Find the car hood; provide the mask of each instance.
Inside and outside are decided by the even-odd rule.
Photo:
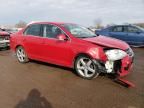
[[[116,39],[104,36],[100,36],[102,35],[92,38],[87,38],[83,39],[85,40],[92,43],[106,47],[114,48],[123,49],[121,50],[125,50],[130,47],[129,46],[129,45],[123,41]]]

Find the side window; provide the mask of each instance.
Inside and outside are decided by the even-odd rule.
[[[24,33],[26,35],[40,36],[41,29],[41,25],[39,24],[34,24],[36,25],[32,25],[28,27]]]
[[[127,26],[123,26],[123,31],[125,32],[129,31],[127,29],[129,28]]]
[[[128,32],[139,32],[139,29],[135,27],[129,26],[128,28]]]
[[[60,30],[62,29],[59,29],[57,26],[51,25],[46,24],[48,25],[43,25],[43,36],[46,37],[51,38],[55,38],[59,35],[64,33]]]
[[[118,27],[113,27],[112,30],[112,32],[123,32],[123,27],[121,26],[116,26]]]

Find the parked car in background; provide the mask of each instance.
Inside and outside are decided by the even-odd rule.
[[[15,33],[19,31],[17,28],[12,28],[10,29],[6,29],[5,31],[9,33],[10,34],[11,34]]]
[[[10,40],[9,42],[10,36],[10,34],[4,30],[2,29],[0,29],[0,48],[8,48],[10,43],[9,44]]]
[[[116,26],[111,26],[100,30],[96,30],[95,33],[98,35],[102,35],[115,38],[122,40],[126,42],[130,45],[132,46],[139,47],[144,46],[144,28],[138,27],[140,26],[130,25],[114,25]]]
[[[12,34],[10,41],[11,48],[16,54],[17,58],[19,62],[24,63],[28,62],[30,58],[31,59],[37,60],[50,63],[67,67],[74,68],[79,76],[86,79],[91,79],[99,75],[99,73],[103,72],[104,73],[109,73],[113,74],[117,76],[123,76],[127,75],[130,71],[132,66],[133,61],[133,57],[134,55],[132,50],[127,43],[126,43],[122,41],[103,36],[95,36],[97,35],[86,28],[85,28],[75,24],[66,23],[46,22],[38,22],[29,24],[26,28],[25,28],[15,34]]]

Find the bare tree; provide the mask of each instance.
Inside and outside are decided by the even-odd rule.
[[[95,18],[94,23],[97,29],[103,28],[102,27],[102,21],[99,17],[98,19],[96,19]]]
[[[18,22],[15,26],[15,27],[19,28],[23,28],[28,24],[26,22],[21,20],[21,21]]]
[[[144,28],[144,23],[135,23],[137,24],[133,24],[139,26]]]

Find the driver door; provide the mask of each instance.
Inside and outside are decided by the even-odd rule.
[[[43,50],[43,56],[45,61],[56,64],[68,66],[70,65],[70,61],[72,57],[71,56],[72,51],[70,38],[68,37],[69,39],[66,41],[61,41],[57,39],[57,36],[64,33],[60,28],[54,25],[49,24],[45,24],[44,26],[43,24],[43,35],[44,39]]]

